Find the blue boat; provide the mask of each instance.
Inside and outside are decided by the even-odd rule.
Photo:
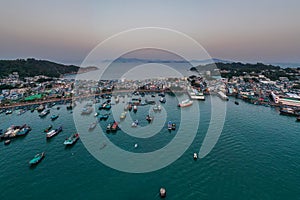
[[[56,120],[59,116],[60,115],[52,115],[51,118],[52,121]]]
[[[168,130],[172,130],[172,121],[169,121],[168,124]]]
[[[17,136],[23,136],[28,134],[31,130],[32,129],[28,126],[26,126],[22,128],[17,134]]]
[[[43,151],[42,153],[35,155],[34,158],[29,161],[29,163],[31,166],[36,165],[41,162],[41,160],[45,157],[45,153]]]

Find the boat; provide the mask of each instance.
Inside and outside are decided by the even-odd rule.
[[[44,129],[44,133],[45,131],[46,133],[50,131],[52,127],[52,125],[49,125],[48,127]]]
[[[176,130],[176,124],[174,123],[172,123],[172,130]]]
[[[13,111],[12,110],[8,110],[4,113],[7,115],[12,114]]]
[[[43,152],[39,154],[36,154],[34,157],[34,158],[29,161],[29,163],[32,167],[32,165],[36,165],[41,162],[44,157],[45,157],[45,153]]]
[[[140,121],[136,120],[132,123],[132,127],[137,127],[139,123],[139,122]]]
[[[193,157],[195,161],[198,157],[197,153],[194,153],[193,156]]]
[[[45,107],[42,103],[37,109],[38,112],[42,112],[45,108]]]
[[[166,98],[162,97],[161,97],[159,101],[162,103],[166,103]]]
[[[168,126],[168,130],[172,130],[172,122],[170,120],[168,123],[168,124],[167,128]]]
[[[220,98],[225,101],[228,101],[230,99],[221,91],[220,91],[217,93]]]
[[[157,104],[156,103],[153,107],[153,111],[158,112],[156,111],[161,111],[161,106]]]
[[[111,108],[111,104],[107,102],[106,102],[102,104],[101,104],[98,109],[100,110],[104,109],[105,110],[110,110]]]
[[[115,103],[119,103],[119,99],[117,95],[115,98]]]
[[[136,112],[137,112],[138,109],[136,105],[133,106],[133,111]]]
[[[76,134],[73,134],[69,137],[65,139],[64,144],[64,145],[69,146],[70,146],[76,143],[79,138],[79,134],[78,133],[74,133]]]
[[[97,122],[94,122],[90,124],[89,129],[90,131],[94,129],[95,129],[95,128],[97,124]]]
[[[50,109],[45,109],[47,110],[43,110],[39,115],[41,118],[46,116],[50,113]]]
[[[23,109],[20,109],[18,113],[18,115],[20,115],[24,114],[27,110]]]
[[[163,93],[159,93],[158,96],[163,97],[165,97],[165,94]]]
[[[149,115],[148,116],[147,114],[146,119],[149,123],[153,121],[153,117]]]
[[[299,115],[296,119],[297,122],[300,122],[300,117]]]
[[[149,105],[154,105],[156,103],[154,102],[156,101],[152,100],[145,99],[145,103]]]
[[[237,105],[239,105],[239,102],[237,101],[233,102]]]
[[[122,120],[126,118],[126,112],[122,112],[120,116],[121,121]]]
[[[81,112],[81,115],[88,115],[92,113],[93,112],[93,108],[90,106],[86,106],[88,107],[84,107]]]
[[[192,89],[188,91],[188,93],[191,99],[194,100],[203,100],[204,102],[205,98],[205,97],[202,91],[199,91],[195,89]]]
[[[56,120],[59,116],[60,115],[53,115],[50,117],[52,121]]]
[[[185,99],[187,100],[183,100],[180,104],[179,102],[178,107],[187,107],[192,105],[193,103],[193,101],[189,99]]]
[[[51,138],[58,134],[62,131],[62,126],[60,126],[60,127],[47,133],[46,136],[47,139]]]
[[[166,189],[164,188],[160,188],[160,192],[159,193],[161,198],[165,198],[166,196]]]
[[[110,123],[107,125],[106,132],[110,132],[111,130],[112,125]]]
[[[98,117],[100,121],[103,120],[107,120],[109,118],[109,114],[100,114],[99,117]]]
[[[118,123],[116,121],[112,124],[111,129],[111,131],[116,131],[118,128]]]
[[[130,104],[128,104],[128,110],[131,111],[132,109],[132,105]]]
[[[23,136],[28,134],[31,130],[32,129],[28,126],[26,126],[21,129],[20,130],[17,134],[17,136]]]
[[[7,145],[11,143],[11,140],[7,139],[9,140],[5,140],[4,143],[4,145]]]
[[[297,112],[292,108],[287,107],[285,108],[281,108],[280,111],[281,116],[282,115],[295,116],[299,116],[299,113]]]

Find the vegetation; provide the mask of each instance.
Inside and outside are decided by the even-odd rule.
[[[262,63],[252,64],[246,63],[246,64],[238,62],[236,63],[217,63],[204,65],[200,65],[196,67],[193,67],[189,70],[194,71],[202,72],[205,71],[211,71],[212,76],[213,75],[220,75],[225,78],[230,78],[233,76],[239,76],[248,74],[253,75],[260,74],[264,75],[272,80],[279,80],[279,77],[286,77],[290,79],[288,80],[297,80],[298,69],[294,68],[287,68],[283,69],[278,66],[268,65]]]
[[[0,78],[6,77],[14,72],[18,72],[20,78],[37,76],[38,75],[44,75],[50,77],[59,77],[65,74],[77,73],[80,67],[72,65],[67,65],[59,64],[52,62],[44,60],[26,59],[28,60],[22,59],[18,59],[16,60],[0,60]]]

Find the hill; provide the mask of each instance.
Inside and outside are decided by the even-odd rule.
[[[14,72],[18,72],[20,78],[27,77],[31,77],[39,75],[44,75],[50,77],[59,77],[65,74],[73,74],[77,73],[80,68],[80,71],[93,70],[95,70],[95,67],[81,68],[77,66],[73,65],[66,65],[55,63],[50,61],[42,60],[37,60],[30,58],[31,59],[4,60],[0,60],[0,76],[1,78],[6,77]]]

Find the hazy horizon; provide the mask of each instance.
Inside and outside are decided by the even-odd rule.
[[[296,0],[281,1],[257,0],[247,1],[229,0],[225,2],[215,1],[194,0],[188,1],[173,1],[169,0],[163,1],[130,1],[126,2],[115,0],[109,2],[92,0],[87,2],[78,0],[72,1],[63,0],[59,1],[44,2],[36,0],[25,1],[17,0],[10,1],[1,2],[0,17],[1,27],[0,44],[0,59],[32,58],[49,60],[67,64],[80,64],[92,49],[107,38],[120,32],[130,29],[142,27],[161,27],[175,30],[190,36],[203,46],[212,58],[232,61],[274,63],[300,63],[300,27],[298,23],[300,2]],[[183,47],[186,44],[175,44]],[[115,51],[111,49],[111,54]]]

